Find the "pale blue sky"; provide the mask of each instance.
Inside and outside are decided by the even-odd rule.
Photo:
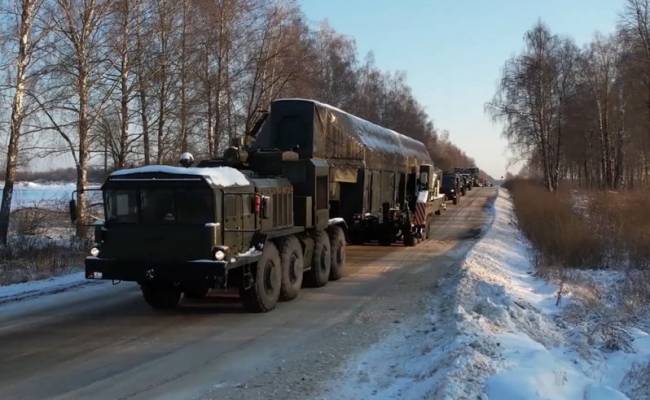
[[[580,46],[588,42],[596,31],[609,34],[614,31],[625,0],[550,0],[544,1],[514,0],[299,0],[309,24],[315,27],[325,18],[334,29],[355,39],[362,59],[369,50],[374,53],[377,66],[383,69],[405,71],[416,96],[424,105],[438,128],[450,130],[452,140],[476,160],[479,166],[497,178],[504,174],[508,157],[506,143],[501,137],[501,131],[484,112],[484,104],[493,97],[504,61],[521,50],[523,34],[540,18],[556,33],[572,36]]]

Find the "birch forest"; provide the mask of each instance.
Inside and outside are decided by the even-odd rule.
[[[487,111],[504,126],[504,134],[517,155],[526,162],[530,173],[542,177],[547,190],[556,191],[562,182],[575,183],[582,187],[614,190],[646,187],[650,180],[650,0],[626,0],[620,16],[617,31],[611,35],[596,34],[588,45],[579,47],[572,38],[554,33],[541,21],[525,34],[523,51],[505,62],[498,90],[491,102],[487,104]]]
[[[104,171],[147,164],[176,164],[181,152],[191,151],[197,159],[218,157],[229,142],[253,128],[258,115],[275,98],[300,97],[317,99],[425,142],[438,168],[473,165],[473,161],[449,141],[449,133],[437,130],[427,112],[414,96],[403,73],[382,71],[375,65],[372,54],[359,56],[354,40],[339,33],[325,23],[309,25],[297,4],[292,1],[220,0],[5,0],[0,11],[2,22],[0,64],[0,142],[5,144],[0,161],[4,166],[4,185],[0,214],[0,239],[6,241],[12,194],[17,171],[28,168],[33,158],[65,160],[76,170],[78,235],[85,235],[88,202],[84,189],[89,185],[89,171],[99,169]]]

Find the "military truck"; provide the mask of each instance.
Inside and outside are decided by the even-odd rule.
[[[113,172],[102,186],[105,206],[105,221],[95,227],[95,246],[85,261],[87,278],[139,282],[146,301],[155,308],[172,308],[180,301],[181,293],[190,298],[204,297],[210,288],[238,288],[244,305],[251,311],[262,312],[272,310],[279,299],[290,300],[297,296],[305,277],[313,286],[323,286],[330,280],[339,279],[344,273],[346,239],[340,221],[329,221],[327,202],[304,200],[301,207],[294,204],[294,188],[286,177],[274,177],[224,166],[201,168],[188,167],[147,166]],[[314,162],[303,166],[310,174],[312,186],[328,172],[326,165]],[[327,195],[317,192],[321,199]]]
[[[452,172],[447,172],[443,174],[442,183],[442,192],[446,197],[447,199],[452,201],[454,205],[458,204],[462,195],[462,185],[461,178],[458,173]]]
[[[462,175],[467,190],[472,190],[473,187],[479,187],[480,171],[477,167],[471,167],[469,168],[455,168],[455,172]]]
[[[279,300],[291,300],[297,296],[304,280],[317,288],[343,276],[346,256],[346,235],[353,240],[360,234],[366,241],[376,229],[378,241],[387,244],[401,238],[408,246],[424,235],[432,214],[439,210],[441,197],[437,192],[439,185],[433,165],[422,143],[365,121],[332,107],[310,100],[291,99],[272,102],[270,114],[264,114],[243,142],[233,143],[219,160],[204,160],[194,167],[191,155],[182,156],[183,167],[151,166],[114,171],[102,186],[106,220],[95,227],[95,246],[85,261],[87,278],[139,282],[145,300],[154,308],[173,308],[182,297],[204,297],[211,288],[237,288],[244,306],[253,312],[264,312],[273,309]],[[413,214],[419,201],[425,205],[419,219]]]
[[[313,100],[297,99],[282,99],[272,102],[270,113],[258,132],[247,140],[254,153],[258,149],[278,149],[285,152],[295,152],[298,159],[318,158],[326,161],[329,167],[329,192],[330,218],[342,218],[348,227],[349,238],[352,243],[359,244],[372,241],[387,245],[401,240],[404,244],[410,246],[426,236],[434,215],[441,212],[444,197],[439,193],[440,181],[426,147],[419,141],[369,122],[331,106]],[[422,212],[415,214],[419,201],[425,205],[419,207]]]

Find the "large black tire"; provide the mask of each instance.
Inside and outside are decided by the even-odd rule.
[[[329,280],[337,280],[343,278],[346,260],[346,240],[344,232],[342,228],[338,226],[333,226],[328,229],[331,249],[331,266]]]
[[[354,229],[349,231],[349,233],[350,243],[354,245],[360,245],[364,244],[366,240],[365,237],[364,233],[362,229]]]
[[[427,221],[426,225],[424,225],[424,235],[421,236],[423,236],[425,240],[429,240],[429,239],[431,236],[431,225],[433,224],[433,220],[432,218],[428,218]]]
[[[311,268],[307,273],[306,278],[310,286],[317,287],[321,287],[326,285],[329,279],[331,268],[331,250],[329,236],[324,232],[318,232],[314,237],[314,248]]]
[[[456,205],[458,205],[459,200],[458,197],[455,197],[453,200],[453,204]]]
[[[387,224],[380,224],[378,227],[379,232],[378,241],[379,245],[384,246],[390,246],[394,241],[394,235],[392,229],[392,227]]]
[[[152,308],[159,309],[171,309],[177,306],[181,296],[181,289],[177,286],[176,286],[171,283],[154,282],[150,283],[143,283],[140,285],[143,296],[145,300]]]
[[[299,240],[294,236],[289,236],[280,242],[280,259],[282,270],[280,300],[286,301],[291,300],[297,297],[303,282],[303,271],[304,267],[303,250]]]
[[[403,240],[404,246],[411,247],[416,245],[416,239],[411,228],[410,223],[406,224],[405,223],[402,230],[403,232]]]
[[[240,288],[240,295],[242,303],[246,309],[252,312],[267,312],[271,310],[275,307],[280,296],[282,276],[282,272],[280,256],[276,246],[271,242],[266,242],[264,248],[263,253],[253,270],[254,278],[253,284],[249,289]]]

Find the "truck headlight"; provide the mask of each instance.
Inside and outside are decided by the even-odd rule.
[[[215,260],[220,261],[224,260],[226,256],[226,251],[225,253],[224,249],[216,249],[214,252],[214,256]]]
[[[91,256],[95,257],[99,256],[100,251],[97,247],[93,247],[92,249],[91,247],[90,254]]]
[[[456,191],[453,189],[451,189],[450,192],[453,193]]]

